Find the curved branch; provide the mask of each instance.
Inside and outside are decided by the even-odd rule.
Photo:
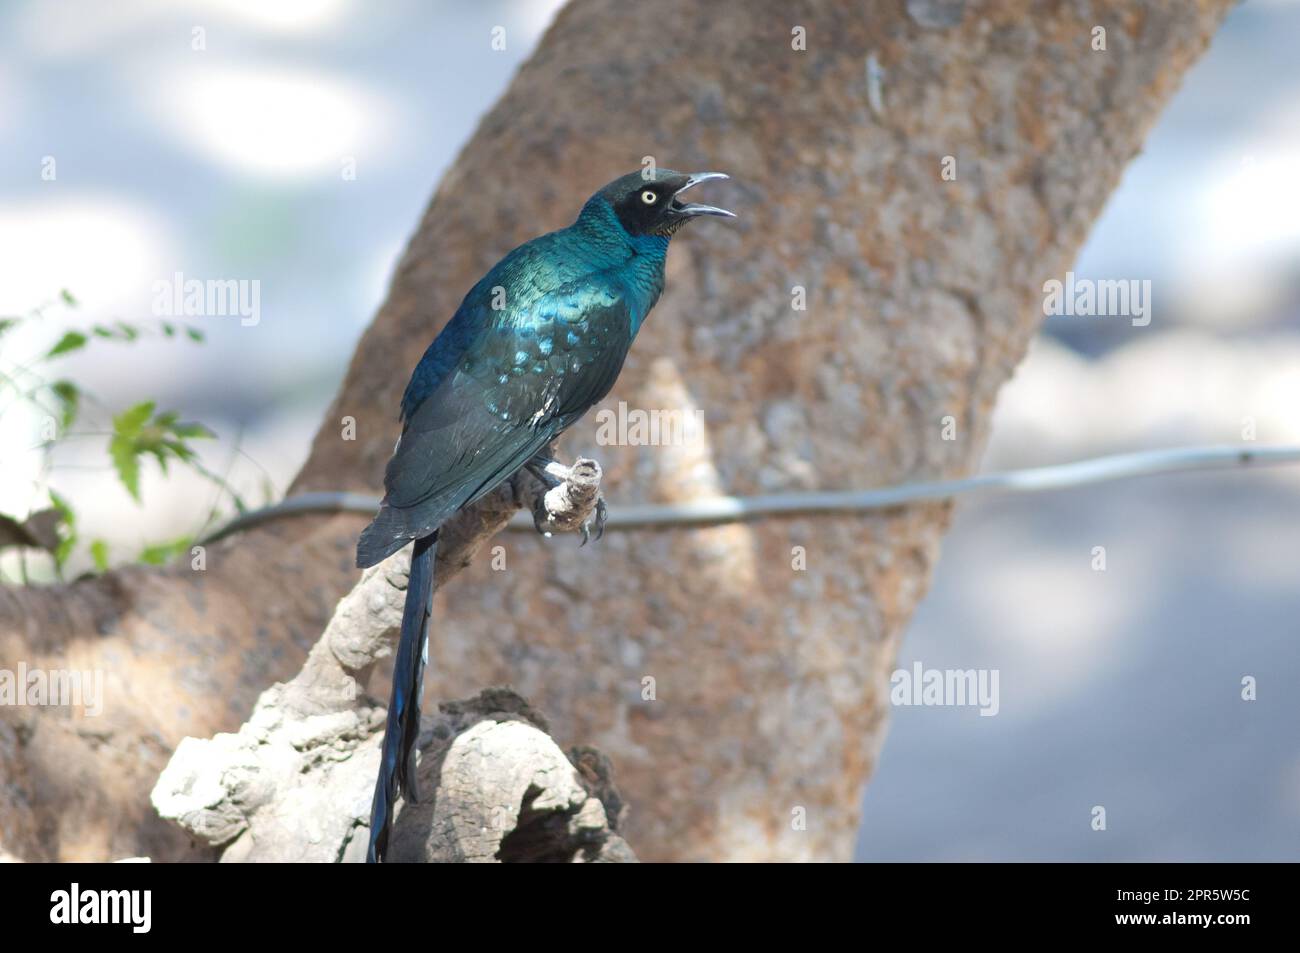
[[[365,696],[364,687],[375,664],[390,655],[399,632],[409,573],[409,548],[364,572],[360,581],[343,600],[297,676],[264,692],[239,733],[183,739],[154,787],[151,800],[159,814],[205,845],[223,848],[223,861],[358,861],[364,858],[370,805],[384,720],[384,706]],[[546,722],[516,693],[497,688],[467,702],[447,703],[421,727],[419,776],[434,798],[400,808],[393,834],[391,859],[442,861],[544,860],[623,861],[635,858],[616,832],[621,800],[613,791],[606,759],[589,749],[575,756],[581,764],[603,766],[604,771],[581,773],[548,736]],[[574,466],[550,493],[535,485],[515,486],[521,504],[531,499],[542,518],[558,526],[584,519],[594,504],[590,468]]]

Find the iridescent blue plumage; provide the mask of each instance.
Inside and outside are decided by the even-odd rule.
[[[401,402],[402,435],[385,472],[386,493],[378,515],[358,540],[357,565],[372,566],[414,540],[410,577],[371,824],[370,860],[383,859],[397,793],[413,796],[414,759],[437,531],[451,515],[488,493],[538,455],[612,388],[635,336],[663,290],[665,257],[671,236],[687,221],[701,215],[731,215],[717,208],[680,202],[678,194],[717,173],[693,176],[662,170],[648,177],[636,172],[618,179],[589,199],[572,226],[533,240],[511,251],[468,292],[454,316],[426,351],[412,375]]]

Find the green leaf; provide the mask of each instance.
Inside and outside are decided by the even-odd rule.
[[[85,334],[75,331],[68,331],[63,336],[44,357],[51,358],[77,350],[85,346],[88,340]]]
[[[168,429],[178,437],[193,439],[215,439],[216,434],[205,425],[195,422],[184,422],[171,425]]]
[[[189,462],[197,457],[194,451],[181,441],[166,439],[162,441],[162,446],[168,450],[178,458],[185,462]]]
[[[144,450],[140,445],[139,439],[143,427],[152,415],[155,404],[151,401],[140,403],[117,415],[113,419],[114,431],[109,443],[109,456],[123,486],[136,501],[140,502],[139,479],[140,475],[139,456]]]
[[[63,567],[78,538],[76,530],[76,515],[70,503],[63,497],[51,489],[47,491],[52,505],[59,513],[61,517],[62,534],[59,544],[53,553],[56,565],[59,569]]]
[[[80,391],[74,383],[68,380],[57,380],[50,385],[52,391],[60,401],[62,405],[61,427],[65,432],[70,429],[76,418],[79,409]]]
[[[176,330],[175,326],[169,322],[162,322],[161,327],[163,333],[165,337],[170,338],[174,337]]]
[[[20,318],[0,318],[0,336],[9,329],[20,323]]]
[[[139,331],[133,326],[120,320],[115,323],[117,329],[127,342],[132,342],[139,337]]]
[[[139,560],[149,565],[164,565],[189,548],[192,540],[187,536],[170,541],[151,545],[144,548],[140,553]]]
[[[109,449],[110,457],[121,481],[129,493],[136,501],[140,503],[139,482],[139,466],[137,452],[133,441],[128,437],[118,434],[110,438]]]
[[[125,436],[133,437],[139,434],[144,425],[152,416],[156,405],[154,401],[144,401],[133,406],[114,417],[114,429],[115,433]]]
[[[53,507],[59,511],[63,518],[64,523],[70,526],[75,526],[76,519],[74,510],[69,502],[59,494],[52,489],[47,491]]]
[[[199,343],[203,343],[205,340],[205,335],[203,331],[193,327],[186,327],[186,335],[193,341]]]
[[[60,296],[63,302],[70,307],[76,308],[79,304],[77,300],[69,290],[65,288],[60,290]]]
[[[169,461],[175,459],[192,464],[198,456],[186,443],[187,439],[210,438],[214,436],[208,428],[193,422],[181,422],[177,411],[154,412],[155,404],[151,401],[138,404],[114,417],[114,431],[109,444],[110,456],[123,484],[136,500],[140,501],[139,490],[140,457],[147,455],[152,456],[158,463],[164,474],[169,473]]]
[[[73,534],[63,538],[53,554],[55,562],[57,568],[62,569],[76,544],[77,540],[77,536]]]
[[[106,541],[102,539],[96,539],[91,544],[90,551],[96,570],[102,573],[108,570],[108,545]]]

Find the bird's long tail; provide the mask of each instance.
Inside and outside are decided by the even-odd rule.
[[[409,579],[393,673],[393,682],[381,755],[380,768],[373,799],[367,862],[381,862],[386,852],[395,802],[399,794],[413,802],[418,800],[415,782],[415,743],[418,737],[424,668],[427,662],[427,644],[437,539],[437,531],[414,541],[410,563]]]

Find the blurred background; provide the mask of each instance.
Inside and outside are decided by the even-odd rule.
[[[58,371],[91,391],[81,429],[48,459],[40,451],[42,414],[7,393],[0,397],[0,512],[20,517],[47,504],[45,482],[76,503],[82,538],[106,540],[112,562],[199,525],[230,502],[198,474],[144,467],[141,506],[124,491],[106,455],[106,414],[147,398],[210,426],[221,438],[203,446],[203,462],[256,504],[283,494],[382,294],[393,265],[441,175],[554,15],[559,0],[477,3],[335,0],[188,0],[184,3],[9,0],[0,12],[0,318],[44,310],[0,337],[0,371],[12,374],[46,352],[68,328],[124,320],[146,330],[138,341],[98,340],[58,359]],[[1295,860],[1300,853],[1300,590],[1295,585],[1300,471],[1179,475],[1045,495],[962,500],[930,592],[901,647],[899,667],[999,669],[1001,712],[984,719],[973,709],[897,708],[868,793],[857,855],[862,860],[996,859]],[[1300,442],[1300,1],[1250,0],[1235,9],[1134,160],[1074,268],[1079,278],[1150,279],[1154,308],[1147,328],[1122,318],[1052,316],[1000,401],[985,470],[1055,463],[1107,452],[1200,443]],[[162,337],[152,311],[154,283],[175,276],[260,281],[260,320],[244,326],[238,316],[194,318],[206,341]],[[1258,678],[1258,701],[1241,701],[1241,678]],[[1092,806],[1107,808],[1107,831],[1090,830]],[[69,556],[70,573],[91,565],[84,546]],[[1107,548],[1107,571],[1092,570],[1093,547]],[[10,581],[20,571],[10,553],[0,567]]]

